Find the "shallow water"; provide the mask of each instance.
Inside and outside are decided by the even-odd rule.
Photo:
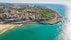
[[[0,40],[55,40],[56,37],[58,37],[59,33],[60,35],[61,29],[58,29],[59,25],[58,27],[59,24],[51,25],[37,24],[25,24],[27,25],[23,25],[18,28],[16,28],[10,31],[6,32],[6,34],[2,35],[0,38]]]

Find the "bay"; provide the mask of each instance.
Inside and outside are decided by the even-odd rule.
[[[48,25],[44,24],[24,24],[21,26],[17,28],[11,29],[13,30],[8,31],[1,35],[0,36],[0,40],[58,40],[58,35],[61,33],[62,29],[62,25],[64,24],[60,23],[57,23],[59,24],[50,25],[46,24]],[[51,9],[56,11],[57,12],[61,15],[64,16],[65,15],[64,11],[65,13],[65,6],[57,4],[34,4],[37,5],[46,6]]]

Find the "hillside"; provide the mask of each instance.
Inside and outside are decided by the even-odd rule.
[[[0,3],[0,23],[27,23],[31,22],[29,23],[33,22],[34,23],[35,22],[45,24],[52,24],[59,23],[61,20],[60,21],[61,17],[56,11],[50,9],[45,6],[40,6],[28,4],[18,4],[4,3]]]

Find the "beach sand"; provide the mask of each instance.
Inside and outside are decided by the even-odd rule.
[[[0,34],[1,34],[15,27],[19,25],[20,24],[0,24]]]

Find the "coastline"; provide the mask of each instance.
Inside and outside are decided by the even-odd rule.
[[[0,34],[2,34],[7,31],[15,27],[21,25],[19,24],[0,24]]]
[[[20,12],[18,12],[18,10],[15,9],[11,9],[12,10],[11,12],[13,12],[11,14],[9,14],[9,12],[4,14],[4,13],[1,13],[0,16],[2,17],[0,18],[1,20],[0,21],[1,24],[0,24],[0,34],[4,33],[4,32],[6,32],[7,30],[9,30],[17,26],[20,26],[20,24],[29,24],[32,23],[33,24],[33,23],[39,23],[39,24],[49,24],[49,25],[52,25],[61,22],[60,18],[62,18],[56,11],[55,12],[52,11],[51,12],[48,11],[48,12],[45,11],[45,12],[44,12],[44,10],[40,12],[38,11],[39,13],[36,13],[37,11],[36,12],[33,12],[31,9],[26,9],[25,10],[24,9],[22,10],[21,15]],[[49,12],[49,13],[54,13],[54,15],[52,15],[50,14],[52,16],[44,17],[47,16],[46,14],[45,16],[41,15],[41,14],[38,14],[42,12],[43,13],[44,12],[44,14],[45,14]],[[10,15],[13,16],[13,18],[9,18],[9,19],[7,19],[8,15],[10,17]],[[19,19],[17,19],[14,17],[14,15]],[[31,15],[30,15],[30,12],[31,12]],[[14,15],[11,15],[13,13]],[[2,16],[2,15],[5,15],[5,16]],[[29,20],[26,20],[26,19],[29,19]],[[40,10],[42,10],[41,8]],[[26,20],[25,22],[24,20]],[[20,14],[20,17],[19,14]],[[21,20],[22,17],[22,20]],[[47,12],[45,13],[45,12]],[[33,14],[33,13],[35,13]],[[26,17],[24,18],[24,17]],[[24,20],[23,19],[24,18]],[[50,19],[52,19],[50,20]],[[9,8],[8,8],[9,9]],[[23,11],[24,11],[24,12]],[[16,13],[17,13],[17,14]],[[43,16],[43,17],[42,17]],[[26,19],[25,19],[26,18]],[[15,19],[16,19],[16,20]],[[34,20],[34,21],[33,20]],[[35,21],[36,20],[36,21]],[[3,24],[4,23],[4,24]]]
[[[21,25],[21,24],[9,23],[7,24],[0,24],[0,34],[1,34],[13,28]],[[56,17],[52,20],[48,22],[49,21],[39,23],[42,24],[47,24],[51,25],[56,24],[62,21],[60,19],[56,19],[57,17],[60,18],[62,17],[57,15],[59,14],[56,14]],[[25,24],[37,23],[39,22],[29,21],[27,23],[26,21]],[[24,24],[24,23],[23,23],[23,24]]]
[[[21,26],[22,24],[16,24],[14,23],[14,24],[12,23],[11,24],[0,24],[0,34],[3,34],[5,32],[14,28],[14,27]],[[60,20],[59,21],[54,23],[54,22],[53,23],[51,22],[51,23],[48,23],[48,22],[47,23],[45,22],[45,23],[38,23],[38,22],[33,22],[33,21],[27,22],[25,24],[38,23],[38,24],[49,24],[50,25],[56,24],[60,22]],[[24,24],[24,23],[23,23]],[[51,23],[52,23],[52,24]]]

